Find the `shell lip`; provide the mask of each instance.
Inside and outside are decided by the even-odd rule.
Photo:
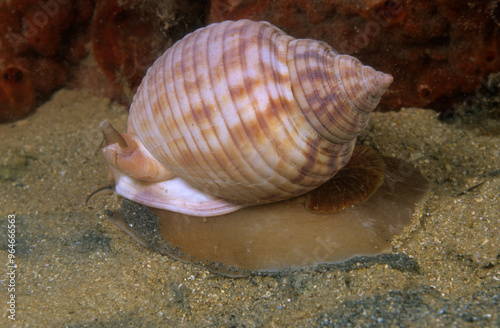
[[[227,214],[238,210],[246,206],[221,198],[206,194],[195,188],[182,179],[178,177],[163,181],[157,182],[148,182],[137,180],[113,170],[113,174],[116,182],[115,189],[116,193],[123,197],[146,206],[194,216],[205,217]]]

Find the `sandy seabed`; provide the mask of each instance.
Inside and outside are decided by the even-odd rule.
[[[87,208],[84,201],[92,191],[109,184],[106,165],[99,150],[102,139],[98,124],[107,117],[119,131],[126,131],[127,108],[83,92],[60,90],[32,116],[22,121],[0,126],[0,263],[5,265],[0,280],[0,326],[29,327],[238,327],[329,326],[496,327],[500,326],[500,122],[486,118],[479,124],[469,124],[459,119],[449,123],[441,122],[434,111],[419,109],[404,109],[399,112],[375,113],[360,140],[385,155],[406,160],[430,180],[431,188],[425,200],[420,204],[413,225],[393,243],[393,254],[369,258],[357,258],[346,263],[283,274],[242,278],[221,277],[196,266],[180,262],[143,248],[108,220],[108,214],[120,208],[120,198],[111,195],[94,197]],[[8,215],[15,215],[15,273],[15,321],[8,318],[9,280],[8,272]]]

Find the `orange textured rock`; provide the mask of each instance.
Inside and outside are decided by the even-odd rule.
[[[92,24],[92,44],[95,58],[104,74],[124,92],[131,99],[148,68],[163,51],[167,40],[162,34],[160,21],[153,11],[143,10],[133,2],[120,3],[116,0],[105,0],[98,3]]]
[[[45,1],[31,0],[20,0],[0,3],[0,123],[12,122],[27,115],[34,110],[37,105],[54,91],[65,83],[69,75],[69,63],[84,57],[80,48],[72,40],[83,40],[77,37],[81,30],[81,25],[90,18],[93,6],[93,1],[74,0],[49,0]],[[77,55],[71,50],[76,47],[80,50]],[[72,59],[68,60],[68,54],[72,54]]]
[[[154,62],[169,46],[202,23],[200,19],[204,8],[199,0],[172,0],[168,1],[148,0],[130,0],[126,1],[110,0],[101,0],[97,4],[92,23],[92,45],[95,58],[102,72],[113,83],[107,95],[126,104],[130,104],[132,97],[146,72]]]
[[[28,66],[24,61],[11,61],[8,66],[3,67],[0,73],[0,122],[8,122],[20,117],[23,117],[27,115],[32,111],[35,104],[35,95],[33,82],[29,72],[24,68]]]
[[[500,20],[498,2],[493,0],[453,1],[446,0],[430,1],[391,0],[387,1],[370,0],[349,2],[344,1],[272,0],[241,1],[231,0],[212,0],[207,13],[208,23],[245,18],[268,21],[298,37],[318,39],[325,41],[341,52],[354,55],[367,64],[394,76],[394,82],[379,106],[384,109],[396,109],[402,106],[429,107],[440,111],[453,110],[455,105],[484,87],[484,81],[488,74],[500,70],[499,45],[500,41],[498,20]]]

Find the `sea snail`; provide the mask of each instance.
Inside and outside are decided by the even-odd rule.
[[[197,216],[213,216],[228,213],[250,205],[268,203],[293,198],[316,188],[331,178],[349,161],[359,134],[365,127],[373,110],[393,80],[391,76],[362,65],[355,57],[339,54],[324,42],[307,39],[295,39],[269,23],[240,20],[217,23],[197,30],[176,43],[161,56],[148,71],[139,88],[130,109],[127,134],[118,134],[106,120],[100,126],[107,143],[103,151],[112,173],[116,192],[126,198],[151,207]]]

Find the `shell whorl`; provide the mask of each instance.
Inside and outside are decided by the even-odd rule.
[[[136,134],[152,155],[172,172],[200,190],[228,199],[244,203],[263,203],[287,199],[304,193],[315,188],[330,178],[349,160],[358,134],[364,128],[371,112],[391,81],[385,82],[384,76],[351,57],[338,55],[331,47],[319,41],[294,39],[269,23],[240,20],[209,25],[190,34],[166,51],[149,70],[137,92],[130,111],[129,130]],[[351,71],[344,72],[343,65]]]
[[[351,56],[338,54],[335,50],[326,43],[307,39],[299,39],[289,42],[288,63],[292,80],[293,93],[298,104],[310,123],[323,138],[335,143],[345,143],[357,137],[367,124],[372,110],[378,105],[380,98],[392,82],[392,76],[376,71],[368,66],[363,66],[360,61]]]

